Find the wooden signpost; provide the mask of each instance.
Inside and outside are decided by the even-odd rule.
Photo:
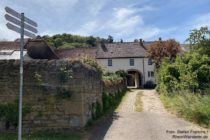
[[[37,33],[38,32],[36,28],[37,27],[37,23],[30,19],[24,16],[24,13],[21,13],[21,14],[12,9],[8,7],[5,7],[6,14],[5,15],[5,19],[10,22],[6,23],[7,28],[18,33],[20,33],[21,40],[20,43],[20,85],[19,90],[20,88],[19,99],[19,111],[18,128],[18,140],[22,140],[22,105],[23,87],[23,55],[24,39],[24,35],[30,37],[30,38],[34,38],[37,36],[33,33]]]

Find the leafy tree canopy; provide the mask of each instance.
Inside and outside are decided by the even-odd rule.
[[[113,43],[114,40],[112,36],[110,35],[108,35],[107,43],[108,42],[109,43]]]
[[[100,40],[105,40],[107,43],[107,39],[97,37],[89,36],[85,36],[73,35],[64,33],[62,34],[57,34],[52,36],[46,35],[42,36],[42,37],[48,44],[57,48],[67,48],[84,47],[94,47],[98,44],[96,43],[102,41]]]
[[[168,39],[170,40],[163,41],[161,40],[153,42],[148,48],[148,55],[151,59],[152,58],[156,65],[156,68],[159,68],[160,66],[161,61],[163,58],[167,58],[172,62],[176,57],[177,53],[181,52],[180,51],[180,46],[178,42],[173,39]]]
[[[210,84],[210,54],[209,50],[210,46],[210,32],[207,27],[202,27],[199,29],[195,29],[191,31],[188,40],[190,44],[190,50],[187,52],[180,53],[173,62],[170,62],[169,59],[163,59],[163,60],[157,73],[157,77],[158,85],[157,89],[162,93],[169,93],[186,90],[192,92],[196,92],[204,94],[209,94]]]
[[[202,54],[208,54],[206,55],[210,56],[210,29],[209,31],[208,27],[200,27],[202,28],[198,29],[191,30],[189,37],[187,40],[189,42],[190,46],[189,46],[191,50],[196,50],[200,52]]]

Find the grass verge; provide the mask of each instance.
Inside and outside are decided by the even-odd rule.
[[[92,114],[93,115],[92,120],[89,120],[88,123],[87,123],[85,128],[88,129],[89,129],[93,126],[99,122],[104,118],[111,113],[113,113],[122,101],[122,100],[126,94],[129,90],[128,89],[124,89],[124,90],[116,92],[116,93],[111,94],[107,93],[103,93],[102,101],[103,105],[103,108],[101,107],[96,108],[94,112],[96,113]]]
[[[122,104],[127,97],[129,95],[127,93],[133,90],[127,89],[127,91],[123,96],[119,103],[115,108],[114,110],[115,112],[119,112],[121,110]]]
[[[141,91],[137,93],[135,100],[135,111],[139,112],[143,111],[143,104],[141,98],[143,95],[143,91]]]
[[[196,123],[203,127],[210,128],[210,96],[208,95],[203,95],[188,93],[177,93],[179,94],[169,95],[163,95],[162,93],[160,98],[164,105],[166,109],[180,117],[182,117],[188,120]]]
[[[80,140],[84,139],[82,135],[82,133],[76,132],[57,132],[45,131],[41,131],[39,132],[33,133],[29,135],[24,134],[22,139],[25,140]],[[17,133],[12,133],[6,132],[8,133],[0,133],[0,140],[17,140]]]

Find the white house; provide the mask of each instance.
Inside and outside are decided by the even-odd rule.
[[[132,86],[136,88],[141,87],[148,81],[153,81],[155,84],[154,69],[154,65],[151,60],[147,57],[146,46],[150,43],[145,43],[141,41],[139,42],[135,42],[117,43],[101,44],[98,48],[96,54],[96,58],[101,65],[106,71],[110,72],[114,72],[119,70],[123,70],[127,72],[128,74],[127,78],[127,82],[128,86]]]
[[[154,69],[154,65],[151,60],[147,57],[147,53],[146,48],[151,42],[143,42],[141,39],[140,42],[109,43],[104,43],[100,44],[96,47],[92,48],[83,48],[65,49],[61,49],[57,51],[59,58],[73,58],[77,57],[86,56],[92,57],[97,59],[99,63],[107,72],[114,72],[119,70],[123,70],[127,72],[128,74],[127,78],[127,82],[128,86],[131,86],[136,88],[143,87],[143,86],[147,81],[151,81],[155,84]]]

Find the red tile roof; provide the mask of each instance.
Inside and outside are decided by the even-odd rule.
[[[0,50],[19,50],[20,48],[20,42],[8,41],[3,41],[1,42],[0,43]]]
[[[95,47],[91,48],[79,48],[63,49],[58,49],[56,52],[59,58],[76,58],[87,57],[85,56],[95,58],[96,56],[96,54],[97,48]]]

